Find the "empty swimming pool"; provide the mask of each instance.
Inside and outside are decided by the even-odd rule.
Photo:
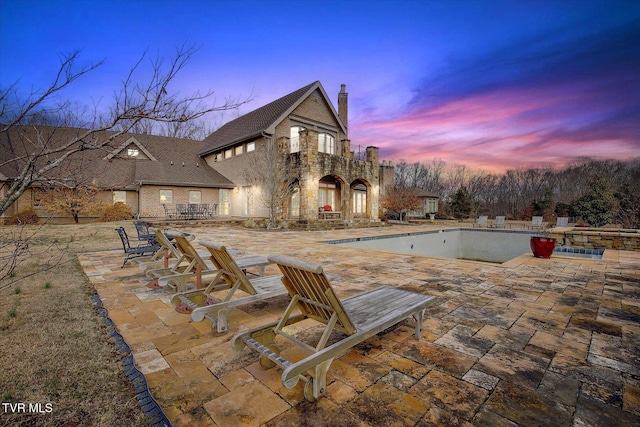
[[[503,230],[478,230],[461,228],[463,229],[445,229],[413,233],[406,233],[390,235],[328,241],[324,243],[345,245],[355,247],[418,255],[502,263],[526,253],[530,253],[530,237],[535,234],[527,231]],[[583,254],[572,248],[557,248],[553,255],[572,256],[576,253],[580,257],[600,258],[603,252],[588,254],[582,249]]]

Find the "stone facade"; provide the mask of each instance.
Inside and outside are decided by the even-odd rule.
[[[352,198],[352,193],[355,186],[359,184],[366,186],[366,211],[364,216],[369,219],[377,219],[379,200],[379,184],[378,147],[367,147],[367,157],[365,161],[353,159],[353,155],[347,156],[331,155],[318,151],[318,132],[314,130],[306,130],[300,133],[300,152],[283,155],[289,163],[298,169],[300,188],[300,194],[304,196],[300,198],[299,221],[304,222],[318,221],[318,212],[320,205],[318,193],[319,189],[318,184],[321,180],[330,177],[335,180],[339,197],[337,210],[341,212],[343,219],[353,219]]]
[[[267,141],[274,140],[278,148],[277,162],[280,168],[287,168],[288,179],[296,185],[299,208],[294,210],[294,199],[285,200],[280,219],[296,219],[300,222],[307,223],[320,220],[319,213],[321,203],[319,193],[321,184],[329,182],[334,187],[335,211],[339,211],[341,220],[361,219],[378,220],[381,169],[387,181],[393,181],[393,167],[390,163],[383,168],[379,166],[378,147],[367,147],[365,159],[355,159],[347,133],[348,107],[348,95],[343,84],[338,95],[338,112],[334,110],[318,81],[298,102],[293,105],[273,123],[259,135],[227,144],[219,144],[217,149],[210,150],[203,156],[207,164],[232,181],[236,186],[231,195],[231,207],[228,215],[268,216],[268,209],[258,203],[262,189],[251,187],[245,172],[255,162],[251,160],[253,156],[260,156]],[[335,138],[335,152],[330,154],[319,150],[319,137],[325,134]],[[297,126],[303,129],[297,137],[290,132]],[[292,149],[292,138],[298,138],[297,150]],[[252,152],[246,152],[250,143]]]
[[[594,229],[578,229],[580,228],[566,229],[557,228],[548,230],[544,235],[555,238],[559,244],[576,248],[593,249],[612,249],[632,251],[640,251],[640,233],[638,230]]]

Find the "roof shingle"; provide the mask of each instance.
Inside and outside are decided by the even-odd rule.
[[[258,136],[263,132],[267,131],[274,123],[308,94],[320,86],[320,82],[316,81],[276,100],[242,116],[224,125],[216,131],[204,139],[204,145],[199,152],[199,156],[205,156],[215,151],[226,147],[238,142],[243,141]]]

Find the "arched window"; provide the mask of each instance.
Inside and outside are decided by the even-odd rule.
[[[290,153],[296,153],[300,151],[299,135],[299,131],[300,132],[306,129],[305,128],[301,126],[292,126],[290,129]]]
[[[331,135],[327,133],[320,133],[318,136],[318,151],[329,154],[336,154],[336,147],[335,138]]]

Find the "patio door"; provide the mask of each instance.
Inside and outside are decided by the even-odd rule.
[[[366,192],[366,187],[363,185],[360,186],[364,188],[364,190],[357,187],[353,189],[353,203],[352,207],[353,207],[352,211],[355,216],[361,216],[366,214],[366,208],[367,204],[366,197],[367,193]]]

